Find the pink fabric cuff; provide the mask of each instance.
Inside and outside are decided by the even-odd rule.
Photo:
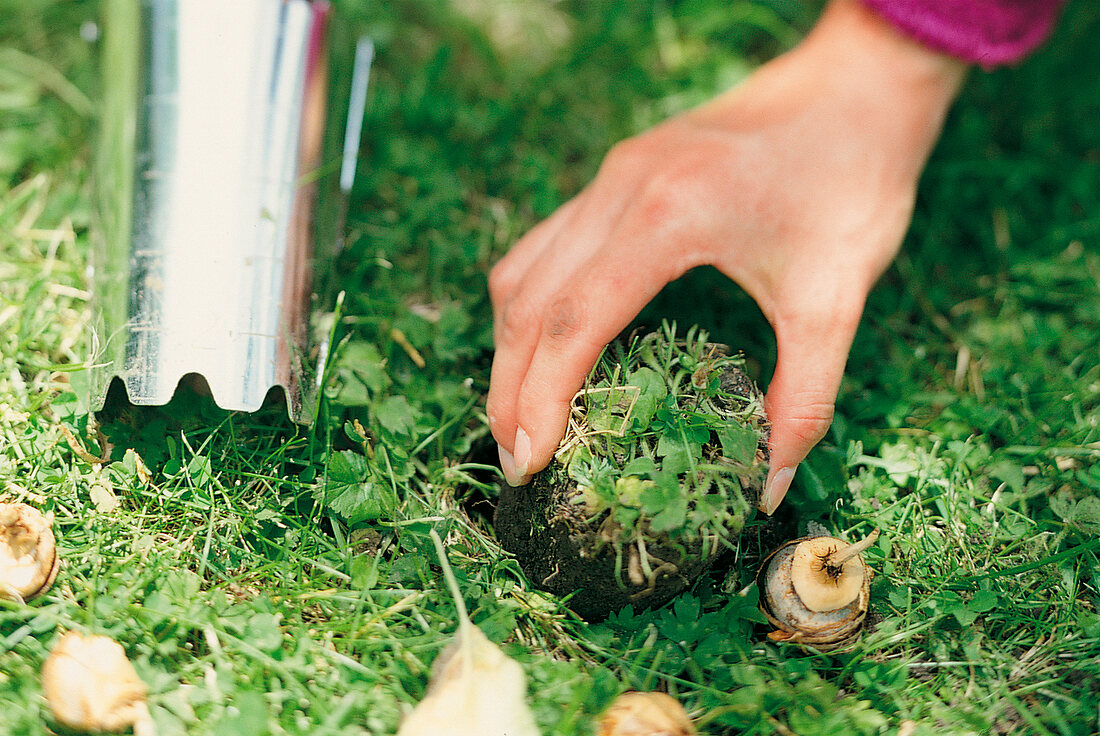
[[[1019,61],[1043,42],[1049,34],[1065,0],[863,0],[867,5],[905,33],[928,46],[966,61],[989,67]]]

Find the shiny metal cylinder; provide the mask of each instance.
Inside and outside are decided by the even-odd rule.
[[[93,265],[95,316],[93,343],[92,408],[102,408],[110,383],[118,378],[133,405],[166,404],[184,376],[202,376],[215,402],[225,409],[255,411],[274,388],[282,388],[292,418],[309,420],[303,403],[311,383],[305,355],[318,196],[340,192],[340,170],[354,167],[355,144],[327,154],[325,141],[345,143],[330,123],[328,63],[332,16],[328,3],[294,0],[105,0],[103,7],[103,111],[96,181],[98,222]]]

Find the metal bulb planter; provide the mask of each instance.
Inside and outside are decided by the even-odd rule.
[[[354,176],[372,46],[368,40],[358,40],[327,3],[302,0],[106,0],[102,17],[103,113],[97,156],[93,282],[95,305],[92,345],[91,406],[102,410],[112,381],[120,382],[133,405],[165,405],[184,377],[201,378],[216,404],[228,410],[256,411],[273,391],[282,390],[292,419],[310,421],[311,372],[306,350],[314,263],[326,263],[338,243],[347,196]]]

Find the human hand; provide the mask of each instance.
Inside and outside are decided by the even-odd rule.
[[[743,287],[755,300],[777,334],[777,364],[764,403],[771,422],[771,463],[760,507],[770,515],[780,503],[799,463],[828,429],[847,356],[869,290],[896,253],[911,217],[917,181],[966,68],[905,38],[855,0],[835,0],[801,46],[757,70],[746,82],[712,101],[617,145],[607,156],[593,182],[518,242],[489,275],[496,347],[487,410],[506,479],[515,486],[549,463],[566,427],[570,402],[602,350],[667,283],[695,266],[711,264]]]

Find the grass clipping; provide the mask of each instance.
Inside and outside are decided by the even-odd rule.
[[[678,340],[675,327],[667,324],[658,332],[609,346],[573,404],[568,431],[551,465],[524,487],[503,489],[494,524],[503,546],[515,554],[534,585],[560,595],[574,594],[568,605],[585,619],[598,620],[627,604],[647,608],[663,604],[703,574],[726,549],[735,549],[735,540],[757,503],[766,471],[769,427],[761,393],[744,371],[744,361],[694,328]]]

